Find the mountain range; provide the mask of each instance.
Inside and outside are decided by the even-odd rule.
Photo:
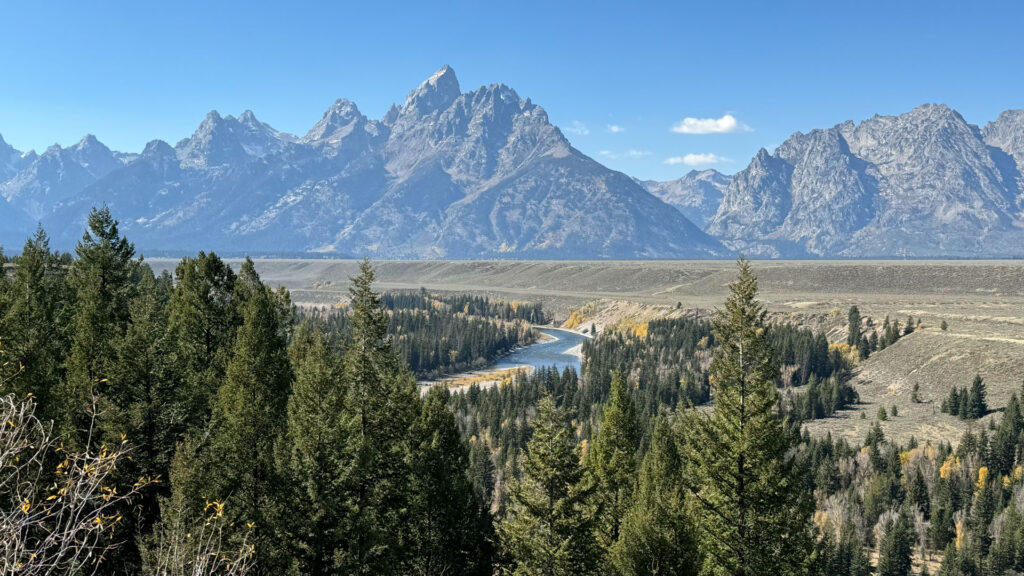
[[[237,118],[210,112],[192,135],[173,146],[158,140],[149,143],[139,155],[114,154],[90,135],[67,150],[54,146],[38,157],[9,151],[0,193],[6,201],[4,217],[22,237],[31,222],[39,220],[60,247],[70,246],[80,237],[83,221],[91,208],[105,203],[122,223],[123,232],[142,248],[180,251],[206,249],[258,252],[299,252],[364,255],[379,258],[704,258],[729,255],[729,251],[677,211],[671,209],[628,176],[609,169],[573,148],[543,109],[500,83],[462,93],[454,71],[445,65],[378,120],[366,118],[353,102],[338,99],[303,137],[278,132],[247,110]]]
[[[946,106],[928,104],[898,116],[876,116],[858,124],[848,121],[830,128],[794,134],[773,152],[761,149],[746,168],[734,175],[707,230],[734,250],[765,257],[1018,257],[1024,254],[1022,161],[1024,157],[1024,111],[1006,111],[982,130],[966,122],[960,114]]]
[[[758,257],[1018,257],[1024,254],[1024,110],[1008,110],[982,129],[968,123],[955,111],[943,105],[925,105],[899,116],[883,116],[793,135],[773,151],[761,149],[745,169],[729,177],[714,170],[694,171],[670,182],[640,181],[609,169],[574,148],[541,108],[500,83],[463,93],[453,70],[445,65],[379,119],[366,118],[352,101],[338,99],[302,137],[277,131],[247,111],[236,117],[210,112],[191,136],[173,145],[154,139],[137,155],[112,151],[90,134],[67,149],[54,145],[40,154],[18,152],[0,137],[0,245],[16,249],[40,222],[58,247],[68,249],[79,239],[89,210],[104,203],[122,223],[122,229],[141,249],[180,252],[208,249],[272,254],[299,253],[420,259],[461,258],[717,258],[742,253]]]

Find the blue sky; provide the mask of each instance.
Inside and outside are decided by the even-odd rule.
[[[0,134],[19,150],[71,144],[90,132],[116,150],[137,151],[153,137],[173,142],[190,134],[210,109],[236,115],[248,108],[279,130],[303,134],[337,97],[353,99],[365,114],[376,118],[444,63],[455,68],[464,91],[495,82],[508,84],[543,107],[579,149],[614,168],[642,178],[670,179],[696,167],[714,167],[728,173],[742,169],[760,147],[774,148],[791,133],[881,114],[896,114],[926,102],[943,102],[959,110],[968,121],[982,125],[1004,109],[1024,107],[1024,3],[1016,2],[702,2],[698,3],[564,2],[538,2],[164,2],[17,2],[0,6]]]

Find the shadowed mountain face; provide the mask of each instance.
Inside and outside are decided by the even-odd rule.
[[[877,116],[858,124],[849,122],[824,130],[794,134],[772,154],[762,149],[748,166],[734,176],[707,230],[731,248],[758,256],[785,257],[971,257],[1018,256],[1024,253],[1021,212],[1024,206],[1020,174],[1024,119],[1020,112],[1006,112],[982,131],[944,105],[925,105],[899,116]]]
[[[260,252],[317,252],[357,254],[381,258],[700,258],[729,255],[720,244],[626,176],[605,167],[574,149],[548,118],[544,110],[502,84],[463,93],[453,70],[445,65],[378,121],[366,118],[352,101],[337,100],[302,138],[278,132],[247,111],[237,118],[210,112],[192,136],[173,147],[159,140],[150,143],[141,154],[130,157],[113,153],[90,137],[70,149],[53,148],[22,166],[7,168],[0,150],[5,206],[41,220],[59,246],[68,247],[78,239],[89,208],[106,203],[121,221],[124,232],[142,248],[173,250],[215,249]]]

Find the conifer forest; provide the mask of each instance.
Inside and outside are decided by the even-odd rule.
[[[899,576],[914,575],[974,576],[1024,573],[1024,388],[996,414],[981,374],[935,402],[947,414],[974,425],[955,443],[920,437],[898,442],[884,434],[880,422],[901,417],[894,404],[865,415],[851,377],[858,364],[916,330],[921,320],[869,322],[854,305],[843,337],[771,316],[759,297],[756,265],[739,258],[727,296],[711,314],[677,314],[632,326],[582,327],[589,335],[581,349],[581,370],[554,367],[518,372],[497,385],[444,386],[445,377],[485,368],[516,349],[534,344],[556,315],[539,303],[466,294],[378,289],[373,263],[365,259],[338,306],[296,307],[288,291],[263,282],[252,259],[234,267],[210,251],[183,258],[172,271],[154,272],[106,208],[94,209],[73,254],[54,250],[42,228],[0,261],[0,575],[286,576],[370,575],[449,576]],[[874,419],[863,439],[811,435],[805,425],[828,418]]]

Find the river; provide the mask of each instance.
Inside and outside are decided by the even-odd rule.
[[[579,374],[581,362],[578,350],[576,354],[569,352],[582,344],[588,337],[569,330],[554,328],[536,328],[537,331],[549,337],[527,346],[518,349],[500,359],[493,367],[494,371],[523,366],[528,366],[535,368],[556,366],[560,370],[566,367],[572,367]]]
[[[453,391],[461,391],[469,388],[468,384],[452,386],[452,381],[473,377],[482,388],[487,388],[496,384],[499,379],[498,373],[512,369],[526,367],[533,369],[555,367],[560,371],[569,366],[579,373],[581,366],[581,345],[588,337],[569,330],[545,327],[534,328],[543,335],[542,339],[533,344],[518,349],[500,359],[488,367],[470,372],[450,375],[439,381],[420,381],[421,393],[425,393],[432,386],[446,381]],[[493,372],[496,376],[495,380],[491,380],[487,377]]]

